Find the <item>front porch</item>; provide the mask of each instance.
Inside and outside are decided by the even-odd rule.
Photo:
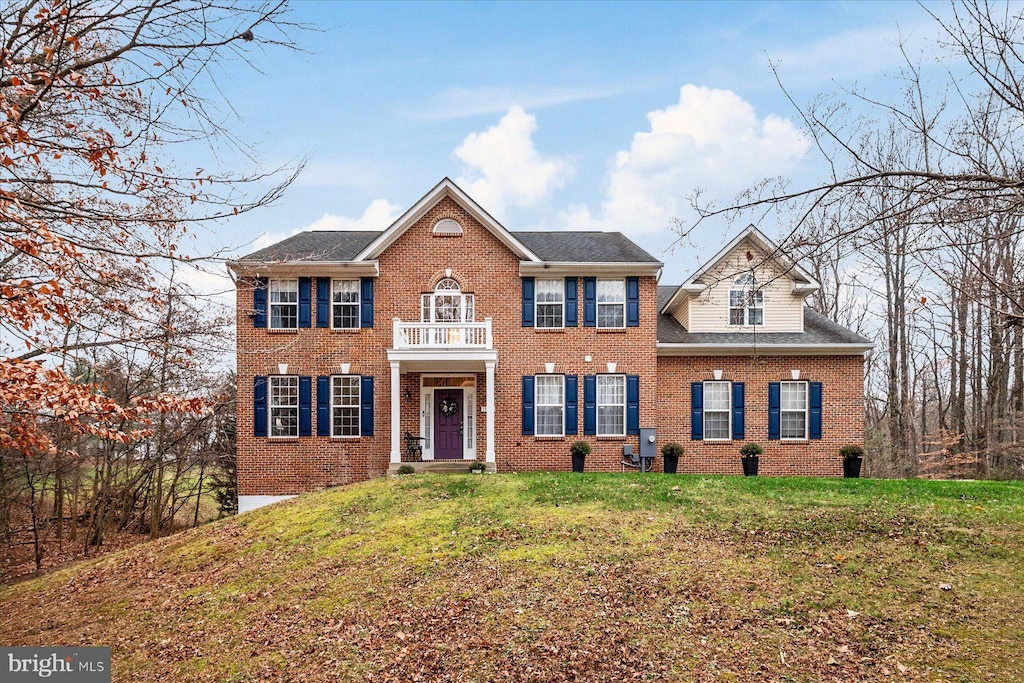
[[[409,323],[393,318],[393,348],[386,350],[391,372],[391,424],[390,473],[405,463],[422,466],[422,471],[467,471],[471,461],[482,460],[494,471],[495,455],[494,414],[497,353],[492,344],[490,318],[481,323]],[[407,435],[412,435],[420,463],[410,462]]]
[[[400,463],[392,463],[387,471],[389,476],[397,475],[399,467],[406,465],[412,467],[415,473],[420,474],[428,473],[431,474],[464,474],[470,472],[469,468],[473,461],[464,461],[435,461]],[[484,473],[496,473],[496,466],[494,462],[489,462],[485,464]]]

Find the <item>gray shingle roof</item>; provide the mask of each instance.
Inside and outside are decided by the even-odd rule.
[[[658,263],[659,261],[618,232],[585,232],[563,231],[530,232],[522,231],[511,234],[544,261],[563,262],[614,263]],[[241,258],[240,261],[256,261],[261,262],[298,260],[305,261],[350,261],[381,233],[377,231],[307,231],[293,236]]]
[[[649,254],[619,232],[573,231],[517,231],[510,233],[544,261],[560,262],[609,263],[659,263],[660,261]]]
[[[305,231],[243,257],[239,261],[271,262],[276,261],[317,261],[326,262],[349,261],[353,259],[374,239],[381,234],[380,231]]]
[[[845,328],[813,310],[805,306],[804,311],[804,332],[792,333],[774,333],[768,332],[756,333],[756,344],[761,347],[776,344],[871,344],[870,340]],[[717,344],[755,344],[755,334],[747,332],[708,332],[690,333],[671,315],[659,314],[657,336],[659,343]],[[678,288],[677,286],[658,286],[658,309],[661,310]]]

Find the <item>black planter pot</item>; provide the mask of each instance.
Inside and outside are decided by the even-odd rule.
[[[843,465],[844,478],[859,478],[863,459],[862,457],[856,457],[854,458],[844,458]]]
[[[587,457],[584,455],[580,455],[572,454],[572,472],[583,472],[584,470],[585,458]]]
[[[758,476],[759,456],[745,456],[741,458],[744,476]]]
[[[669,474],[674,474],[677,472],[678,464],[678,456],[663,456],[663,463],[664,473]]]

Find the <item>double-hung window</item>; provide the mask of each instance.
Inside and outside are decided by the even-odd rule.
[[[360,280],[332,280],[332,326],[336,329],[356,329],[360,327],[359,318],[360,296],[359,292],[360,286]]]
[[[295,376],[269,376],[269,385],[270,437],[299,437],[299,378]]]
[[[730,397],[731,381],[705,381],[703,385],[703,398],[704,402],[703,411],[703,440],[729,440],[731,436],[730,411]]]
[[[360,437],[360,375],[340,375],[331,377],[331,411],[332,437]]]
[[[625,436],[626,430],[626,375],[597,375],[597,384],[596,408],[597,416],[597,436]]]
[[[564,375],[536,375],[535,380],[535,406],[536,414],[535,435],[540,436],[563,436],[565,431],[565,380]]]
[[[756,279],[752,274],[747,273],[737,278],[729,292],[729,326],[758,326],[763,324],[763,317],[764,307],[763,292]]]
[[[597,328],[625,328],[625,308],[626,296],[624,280],[606,280],[598,279],[596,283],[597,292]]]
[[[800,381],[780,382],[780,435],[782,440],[802,440],[808,437],[808,383]]]
[[[298,279],[273,279],[269,281],[270,325],[271,329],[298,329]]]
[[[536,284],[536,328],[560,328],[564,326],[564,307],[565,287],[563,279],[537,279]]]

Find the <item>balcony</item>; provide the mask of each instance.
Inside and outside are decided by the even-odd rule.
[[[393,349],[398,350],[492,349],[492,321],[489,317],[483,322],[442,323],[432,322],[403,322],[395,317],[393,321]]]

